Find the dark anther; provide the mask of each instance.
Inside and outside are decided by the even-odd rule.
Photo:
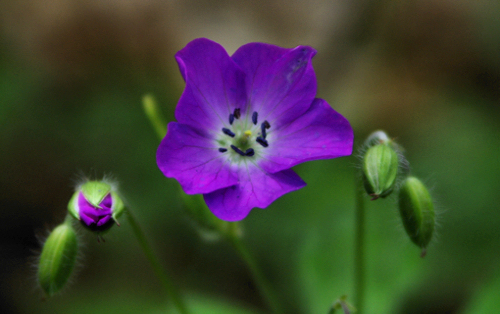
[[[265,125],[263,122],[261,125],[261,134],[263,139],[265,139],[267,137]]]
[[[245,156],[245,153],[237,147],[233,145],[229,146],[236,152],[242,156]]]
[[[234,114],[230,114],[229,117],[229,121],[230,125],[232,125],[234,121]]]
[[[222,153],[227,151],[227,149],[225,148],[219,148],[218,151]]]
[[[266,140],[259,136],[259,137],[256,138],[256,141],[261,145],[264,147],[268,147],[269,144],[268,144],[267,140]]]
[[[237,120],[238,119],[241,117],[241,112],[240,108],[236,108],[234,111],[234,116]]]
[[[252,121],[255,126],[257,124],[258,114],[257,112],[253,112],[252,117]]]
[[[235,133],[234,133],[230,130],[226,128],[222,128],[223,133],[224,133],[229,136],[231,137],[235,137]]]
[[[246,156],[253,156],[255,153],[253,149],[251,148],[250,148],[246,150],[245,153]]]
[[[270,124],[267,120],[265,121],[264,121],[262,125],[267,129],[268,129],[272,126]]]

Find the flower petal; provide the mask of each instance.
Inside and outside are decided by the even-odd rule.
[[[100,226],[108,222],[111,217],[112,213],[110,207],[97,208],[90,204],[82,193],[80,192],[78,197],[78,201],[79,215],[81,219],[87,226],[91,226],[95,224],[95,225]],[[103,202],[105,202],[106,198],[110,198],[109,193]]]
[[[99,206],[104,209],[112,211],[111,210],[113,204],[112,203],[113,199],[112,198],[111,193],[108,193],[100,203]]]
[[[176,54],[176,59],[183,77],[186,82],[185,89],[180,99],[175,112],[175,116],[178,122],[195,127],[203,126],[205,128],[217,129],[221,126],[221,122],[225,125],[229,123],[229,114],[239,107],[243,111],[246,105],[245,76],[241,69],[234,63],[222,46],[205,38],[201,38],[192,41],[183,49]]]
[[[290,169],[272,174],[267,173],[255,165],[251,165],[246,169],[240,169],[240,180],[239,184],[212,192],[203,196],[208,206],[215,216],[226,221],[237,221],[246,217],[253,207],[265,208],[278,198],[287,193],[304,187],[306,184],[294,171]]]
[[[312,57],[317,53],[313,48],[305,46],[299,46],[293,49],[287,49],[263,43],[252,43],[240,47],[231,58],[246,72],[246,91],[252,111],[257,111],[263,120],[268,120],[272,126],[285,124],[299,116],[309,108],[316,94],[317,85],[312,63]]]
[[[228,155],[218,151],[215,140],[202,131],[180,123],[172,122],[168,124],[168,131],[166,136],[162,141],[157,151],[157,163],[160,169],[166,177],[177,179],[187,194],[192,194],[207,193],[236,184],[238,182],[236,170],[232,169],[227,159]]]
[[[268,172],[273,173],[290,168],[300,163],[312,160],[333,158],[350,155],[352,152],[353,140],[353,132],[348,120],[331,108],[329,104],[323,99],[315,99],[308,111],[291,123],[277,130],[270,129],[267,136],[269,146],[260,153],[263,158],[259,165]]]

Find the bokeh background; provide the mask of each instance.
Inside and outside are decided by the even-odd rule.
[[[44,302],[36,283],[36,258],[42,237],[63,220],[74,182],[83,176],[98,177],[112,174],[120,183],[122,193],[146,230],[165,266],[171,271],[193,313],[265,313],[267,308],[256,290],[246,266],[227,243],[203,240],[182,208],[176,181],[164,178],[156,166],[155,156],[158,140],[141,107],[141,95],[148,93],[155,95],[166,118],[170,121],[184,85],[173,56],[193,38],[207,37],[222,44],[231,53],[247,42],[262,41],[290,48],[305,43],[319,50],[314,62],[319,84],[318,94],[351,121],[358,144],[373,130],[384,129],[404,147],[413,173],[430,186],[439,212],[437,235],[424,260],[406,236],[398,217],[395,197],[367,204],[367,290],[366,313],[497,313],[500,306],[500,124],[500,1],[435,0],[399,1],[374,0],[296,1],[274,0],[235,1],[85,0],[19,1],[0,1],[0,313],[174,313],[172,308],[126,223],[108,232],[105,243],[97,243],[95,236],[81,230],[83,246],[77,274],[67,291]],[[331,303],[344,293],[352,297],[354,212],[353,192],[357,158],[347,158],[311,162],[294,167],[309,186],[281,198],[265,210],[255,209],[243,222],[245,240],[273,284],[287,313],[326,313]]]

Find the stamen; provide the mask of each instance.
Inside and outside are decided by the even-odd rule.
[[[246,150],[245,153],[246,156],[254,156],[255,153],[253,149],[251,148],[250,148]]]
[[[233,145],[230,145],[230,146],[234,151],[242,156],[245,156],[245,153],[237,147]]]
[[[256,141],[261,145],[264,147],[268,147],[269,144],[268,144],[267,140],[266,140],[259,136],[259,137],[256,138]]]
[[[229,121],[230,125],[232,125],[234,121],[234,114],[230,114],[229,117]]]
[[[263,123],[263,125],[264,125],[266,129],[268,129],[272,126],[270,124],[266,119]]]
[[[257,123],[258,118],[258,114],[257,112],[253,112],[252,117],[252,121],[254,124],[255,126]]]
[[[219,148],[218,151],[222,153],[227,151],[227,149],[225,148]]]
[[[230,130],[226,128],[222,128],[223,133],[231,137],[235,137],[235,133],[234,133]]]
[[[238,119],[241,117],[241,110],[240,108],[236,108],[234,111],[234,116],[237,120]]]
[[[261,126],[261,130],[262,138],[265,139],[267,135],[266,132],[265,123],[262,123]]]

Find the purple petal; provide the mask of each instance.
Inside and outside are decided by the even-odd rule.
[[[265,208],[278,198],[284,194],[304,187],[307,184],[291,169],[271,174],[265,172],[261,169],[251,164],[247,169],[240,170],[240,180],[239,184],[212,192],[203,196],[208,206],[215,216],[226,221],[237,221],[246,217],[253,207]]]
[[[168,124],[168,131],[166,136],[162,141],[157,152],[157,163],[160,169],[166,177],[177,179],[187,194],[192,194],[207,193],[236,184],[238,181],[236,170],[236,166],[231,166],[228,160],[228,155],[218,151],[217,142],[212,138],[202,131],[180,123],[173,122]]]
[[[228,124],[229,114],[233,112],[236,107],[244,111],[246,107],[246,94],[244,85],[245,75],[241,70],[232,60],[222,46],[205,38],[201,38],[192,41],[175,55],[182,75],[186,82],[186,86],[175,111],[175,116],[178,122],[197,128],[201,126],[205,128],[218,129],[223,125]]]
[[[102,208],[98,208],[89,203],[86,199],[83,193],[79,193],[78,202],[79,214],[82,221],[88,226],[101,226],[107,223],[111,219],[112,213],[111,208],[106,206],[112,202],[111,195],[109,194],[105,197],[101,203],[99,204]],[[101,205],[106,205],[102,207]]]
[[[246,72],[246,92],[253,111],[257,111],[262,120],[268,120],[272,126],[278,126],[285,124],[299,116],[309,108],[316,94],[317,85],[312,63],[312,58],[317,52],[309,46],[299,46],[293,49],[286,49],[267,44],[257,43],[252,43],[240,47],[231,58]]]
[[[111,210],[112,206],[112,197],[110,193],[108,193],[104,198],[99,205],[100,207],[104,209],[108,209]]]
[[[271,173],[273,173],[290,168],[300,163],[311,160],[333,158],[350,155],[352,152],[353,138],[353,132],[348,120],[331,108],[327,102],[322,99],[315,99],[308,111],[291,123],[277,130],[271,128],[267,138],[270,146],[262,151],[263,160],[259,164],[262,168]]]

